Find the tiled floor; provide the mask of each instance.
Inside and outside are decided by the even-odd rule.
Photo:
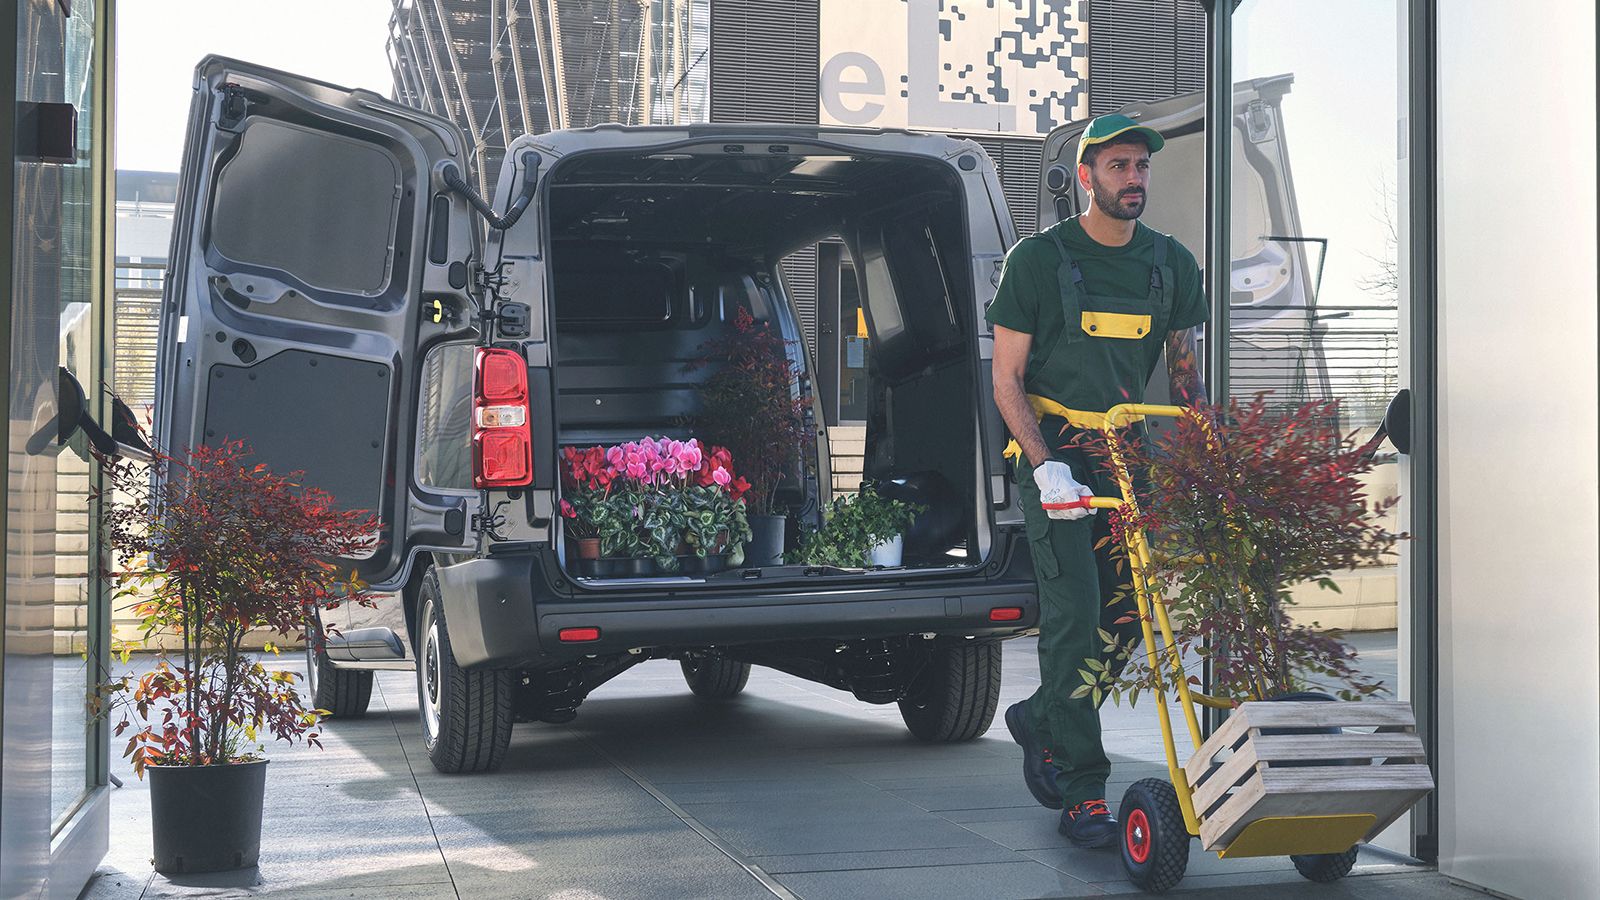
[[[675,663],[652,661],[595,692],[570,726],[519,725],[504,769],[488,776],[443,776],[431,769],[421,745],[412,675],[382,674],[367,719],[328,723],[324,750],[273,749],[260,869],[173,881],[151,872],[147,788],[116,761],[126,787],[113,793],[113,847],[87,896],[96,899],[222,896],[619,900],[623,898],[860,897],[1065,897],[1129,892],[1116,852],[1069,850],[1055,831],[1055,814],[1035,805],[1020,781],[1020,753],[1001,726],[968,745],[924,746],[907,735],[894,706],[869,707],[842,693],[759,668],[741,698],[718,704],[690,696]],[[1285,859],[1220,860],[1195,848],[1182,890],[1223,888],[1236,897],[1430,897],[1477,896],[1379,853],[1365,854],[1356,875],[1330,887],[1303,882]],[[1114,758],[1112,801],[1136,778],[1161,774],[1155,719],[1143,704],[1138,710],[1106,708],[1107,745]],[[1030,693],[1038,681],[1033,641],[1006,645],[1004,704]],[[1383,647],[1377,646],[1367,665],[1384,668]]]

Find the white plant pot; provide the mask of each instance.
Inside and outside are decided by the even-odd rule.
[[[869,550],[868,557],[868,563],[875,566],[896,567],[902,565],[903,551],[903,535],[896,535],[893,539],[877,545]]]

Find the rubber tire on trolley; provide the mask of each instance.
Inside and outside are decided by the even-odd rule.
[[[997,709],[1001,683],[1001,644],[996,641],[960,640],[948,642],[941,640],[908,692],[908,696],[897,703],[903,720],[913,735],[924,742],[958,742],[972,740],[988,731]]]
[[[454,660],[449,635],[441,608],[440,590],[435,570],[430,566],[425,573],[419,595],[417,671],[420,715],[424,739],[431,762],[438,771],[449,774],[492,771],[501,766],[509,746],[513,720],[513,682],[509,670],[484,669],[464,670]]]
[[[695,696],[706,699],[728,699],[738,695],[744,690],[749,679],[751,668],[750,664],[732,660],[719,654],[706,654],[680,660],[680,665],[686,682]]]
[[[369,706],[374,676],[372,671],[340,669],[333,666],[325,652],[314,649],[313,645],[307,644],[307,693],[312,697],[314,708],[328,711],[332,718],[349,719],[363,717]]]
[[[1298,872],[1305,878],[1313,882],[1327,883],[1339,880],[1351,872],[1357,859],[1359,847],[1353,847],[1341,853],[1305,855],[1292,855],[1290,858]]]
[[[1130,882],[1148,893],[1164,893],[1179,883],[1184,876],[1189,858],[1190,838],[1175,790],[1168,781],[1148,777],[1134,783],[1124,794],[1118,814],[1122,834],[1120,844],[1122,861]]]

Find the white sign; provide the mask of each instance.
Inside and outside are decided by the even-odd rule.
[[[1063,122],[1087,117],[1088,26],[1079,16],[1079,0],[822,0],[820,39],[820,117],[822,124],[909,128],[934,131],[1044,136]]]

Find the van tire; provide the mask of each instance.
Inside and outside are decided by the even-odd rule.
[[[513,684],[509,670],[463,670],[454,660],[440,599],[440,591],[435,570],[430,566],[424,575],[419,597],[419,630],[417,662],[419,709],[425,745],[432,763],[439,772],[451,774],[495,771],[503,763],[511,737]]]
[[[973,740],[988,731],[997,709],[1001,685],[1001,646],[1000,642],[959,640],[952,642],[940,641],[924,668],[898,705],[904,722],[913,735],[924,742],[943,743]]]
[[[374,672],[367,670],[350,670],[336,668],[323,651],[307,646],[308,680],[307,693],[312,694],[313,708],[327,711],[333,719],[350,719],[363,717],[368,709],[374,681]]]
[[[714,655],[701,655],[681,660],[680,664],[686,682],[695,696],[707,699],[729,699],[741,693],[747,685],[751,669],[750,663],[738,662],[718,654]]]

